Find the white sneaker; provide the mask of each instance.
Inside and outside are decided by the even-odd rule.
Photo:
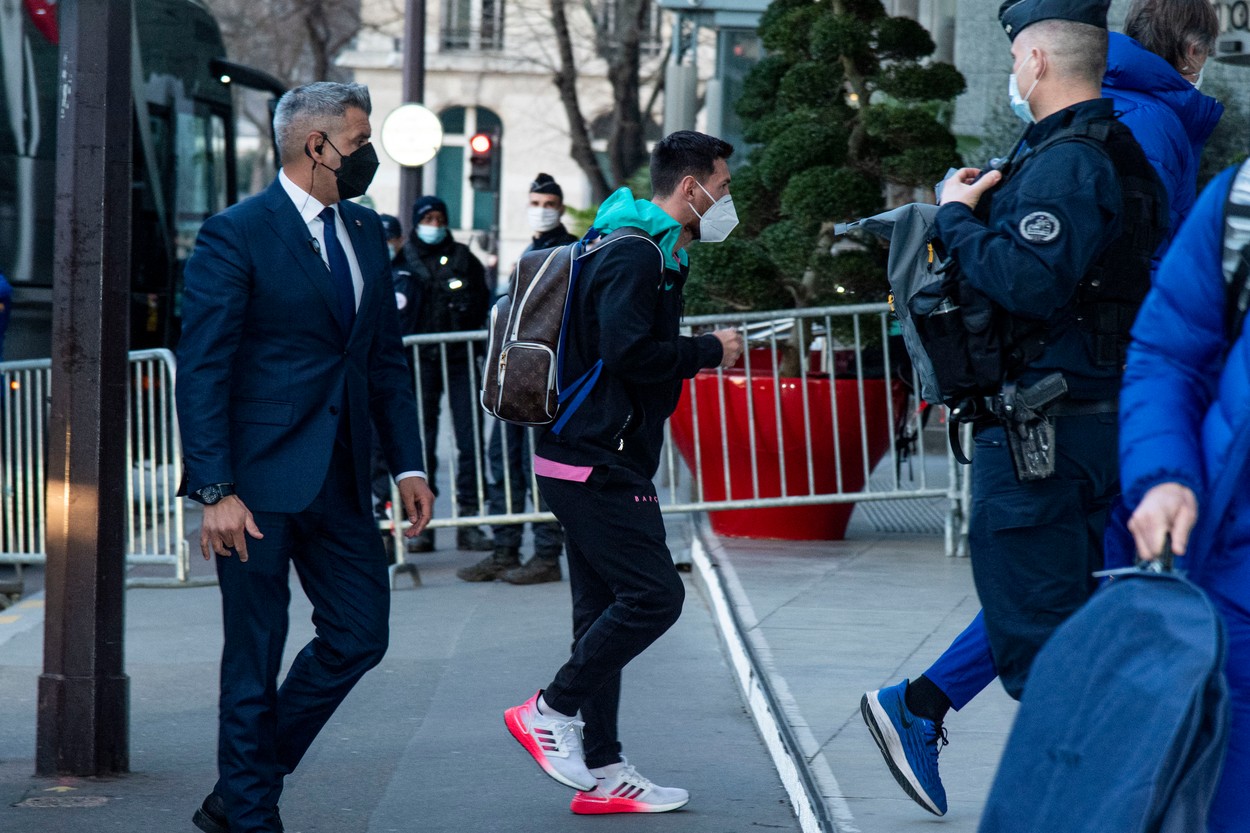
[[[689,793],[683,789],[658,786],[642,775],[623,758],[621,762],[606,767],[589,770],[597,780],[596,788],[589,791],[579,791],[572,800],[570,808],[576,814],[644,813],[659,813],[679,809],[689,802]]]
[[[540,713],[537,706],[540,691],[522,704],[505,711],[505,724],[514,737],[548,775],[560,783],[578,790],[593,790],[598,782],[585,765],[582,738],[583,721],[549,717]]]

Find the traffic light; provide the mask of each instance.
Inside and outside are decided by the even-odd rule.
[[[469,140],[470,156],[470,169],[469,180],[473,190],[491,192],[497,190],[497,159],[498,149],[495,137],[486,133],[477,133]]]

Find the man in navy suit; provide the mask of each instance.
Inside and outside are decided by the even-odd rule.
[[[221,675],[217,784],[192,819],[205,833],[272,833],[283,830],[277,807],[284,781],[356,681],[380,661],[387,648],[389,605],[388,567],[370,504],[370,419],[377,431],[414,537],[429,522],[434,501],[421,470],[422,450],[410,380],[401,344],[389,262],[378,215],[347,200],[364,193],[378,164],[371,142],[369,91],[362,85],[319,82],[292,90],[281,98],[273,120],[283,168],[268,190],[211,218],[204,224],[185,270],[184,325],[178,357],[177,405],[185,454],[188,496],[205,504],[200,542],[205,559],[216,555],[225,633]],[[288,630],[289,566],[293,563],[313,608],[316,637],[299,652],[281,686],[276,683]]]

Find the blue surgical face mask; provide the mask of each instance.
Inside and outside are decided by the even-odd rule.
[[[1009,78],[1009,93],[1011,109],[1021,120],[1028,124],[1033,124],[1036,120],[1028,103],[1029,98],[1041,77],[1035,79],[1028,92],[1021,97],[1018,84],[1017,74],[1013,72]],[[1031,54],[1021,67],[1025,66],[1033,59]]]
[[[436,226],[424,224],[417,225],[417,234],[419,239],[424,243],[428,245],[436,245],[444,240],[447,234],[447,226]]]

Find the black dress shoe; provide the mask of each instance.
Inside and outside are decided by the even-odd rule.
[[[198,828],[206,833],[230,833],[224,805],[224,800],[219,794],[212,792],[204,800],[201,807],[194,813],[192,821]],[[278,833],[283,833],[284,829],[276,808],[275,815]]]
[[[205,833],[229,833],[229,829],[225,811],[223,798],[219,794],[212,792],[204,800],[201,807],[195,811],[192,820],[196,827]]]

